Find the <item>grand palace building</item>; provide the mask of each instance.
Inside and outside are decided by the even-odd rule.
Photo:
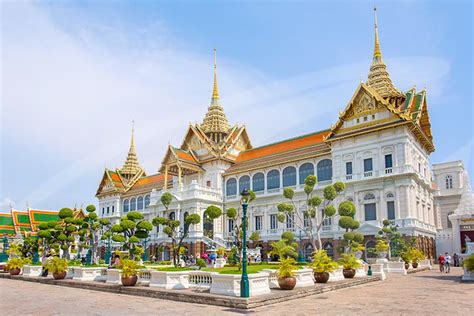
[[[245,188],[253,190],[258,198],[249,205],[250,232],[259,232],[260,240],[254,243],[267,252],[271,241],[279,240],[283,231],[293,230],[297,237],[301,235],[293,219],[280,224],[277,219],[277,205],[285,200],[282,195],[284,187],[295,189],[295,200],[300,212],[304,210],[305,196],[303,189],[304,178],[313,174],[319,179],[315,190],[321,194],[326,185],[339,181],[346,183],[346,189],[340,199],[353,201],[357,208],[356,218],[361,224],[359,231],[366,236],[366,248],[375,247],[374,237],[386,218],[398,225],[401,233],[408,238],[413,236],[421,249],[431,258],[435,257],[435,238],[445,219],[434,201],[437,191],[429,159],[434,147],[428,110],[426,90],[417,91],[415,87],[403,92],[393,83],[382,57],[376,20],[374,50],[367,81],[360,83],[332,126],[318,127],[315,132],[254,148],[245,126],[230,124],[223,107],[218,90],[216,66],[214,66],[214,79],[211,102],[201,124],[189,125],[181,146],[168,145],[157,174],[147,174],[140,164],[136,154],[133,131],[130,148],[125,163],[121,169],[105,170],[97,192],[100,216],[118,222],[123,215],[132,210],[140,211],[150,220],[157,215],[182,220],[189,214],[198,213],[204,221],[191,227],[186,246],[191,253],[198,254],[211,247],[228,247],[233,241],[233,221],[224,215],[212,221],[204,218],[204,210],[211,205],[216,205],[225,210],[229,208],[241,209],[239,193]],[[344,231],[338,227],[338,217],[324,221],[322,236],[324,247],[330,254],[334,254]],[[169,238],[157,228],[147,244],[149,253],[158,253],[161,259],[169,258]],[[174,197],[167,213],[159,201],[162,192],[170,192]],[[301,244],[307,256],[314,250],[303,234]]]

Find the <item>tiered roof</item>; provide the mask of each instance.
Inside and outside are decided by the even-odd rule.
[[[59,220],[58,211],[45,210],[33,209],[29,208],[25,211],[18,210],[11,208],[9,214],[5,213],[0,213],[0,236],[8,236],[13,237],[19,234],[30,234],[35,235],[37,231],[38,225],[44,222],[55,221]]]

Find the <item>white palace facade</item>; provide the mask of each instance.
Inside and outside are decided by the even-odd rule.
[[[315,128],[316,132],[254,148],[245,126],[231,125],[226,117],[218,92],[216,66],[211,102],[201,124],[189,125],[181,145],[168,147],[157,174],[148,175],[140,165],[135,150],[133,135],[127,159],[123,167],[116,170],[105,170],[96,195],[99,202],[99,214],[116,222],[129,211],[138,210],[150,219],[158,215],[182,220],[188,214],[198,213],[203,219],[205,209],[212,204],[224,209],[241,207],[239,193],[243,188],[254,190],[258,198],[249,206],[250,232],[259,231],[260,241],[256,242],[266,252],[271,241],[279,240],[282,232],[292,229],[298,237],[300,232],[291,221],[279,223],[277,219],[277,204],[284,201],[282,194],[285,187],[293,187],[297,202],[303,207],[303,182],[306,176],[314,173],[318,178],[317,191],[322,192],[323,187],[336,181],[346,182],[346,189],[341,199],[353,200],[357,209],[356,217],[361,223],[360,230],[366,237],[366,245],[373,248],[374,238],[384,219],[395,221],[403,235],[416,237],[418,243],[428,256],[435,257],[435,236],[443,221],[434,202],[435,188],[432,184],[432,171],[429,159],[434,149],[428,112],[426,90],[418,91],[414,87],[403,93],[392,83],[381,53],[377,27],[375,23],[375,46],[367,82],[361,82],[334,124],[326,129]],[[188,250],[195,255],[212,246],[228,246],[234,239],[232,233],[233,221],[223,216],[211,222],[204,220],[190,228],[190,236],[186,239]],[[332,254],[344,232],[337,226],[338,217],[324,223],[322,236],[325,248]],[[161,231],[154,231],[148,243],[148,251],[164,258],[169,257],[168,238]],[[164,191],[172,193],[174,198],[167,214],[160,202],[160,196]],[[303,238],[301,243],[307,255],[312,251],[310,244]]]

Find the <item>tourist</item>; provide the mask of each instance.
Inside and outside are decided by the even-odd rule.
[[[86,256],[83,255],[81,259],[81,263],[84,267],[86,264]]]
[[[446,273],[449,273],[450,271],[450,266],[452,258],[448,253],[449,252],[446,252],[444,257],[445,261],[445,269]]]
[[[121,264],[120,257],[119,255],[115,255],[113,263],[113,267],[118,268]]]
[[[47,270],[46,265],[49,259],[50,255],[51,254],[48,254],[42,258],[42,272],[41,276],[43,277],[47,277],[49,272],[48,273],[48,268]]]
[[[453,255],[453,263],[455,267],[459,267],[459,257],[455,252]]]
[[[439,269],[442,274],[444,271],[445,258],[444,257],[441,253],[439,257],[438,256]]]

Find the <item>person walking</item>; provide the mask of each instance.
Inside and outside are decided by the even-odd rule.
[[[446,251],[444,258],[445,260],[445,269],[446,273],[449,273],[450,271],[450,266],[452,258]]]
[[[455,252],[453,255],[453,263],[455,267],[459,267],[459,257]]]
[[[444,271],[445,258],[444,257],[441,253],[438,258],[439,269],[442,274]]]

